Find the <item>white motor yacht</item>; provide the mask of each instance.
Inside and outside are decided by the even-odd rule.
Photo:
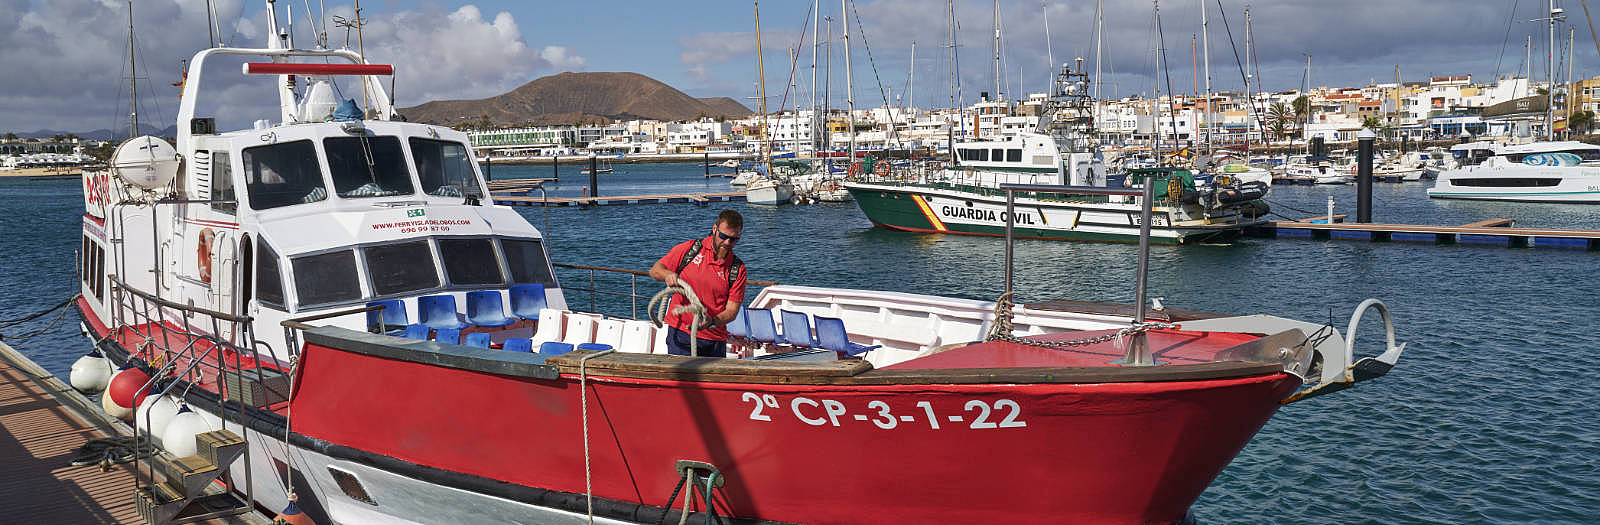
[[[1572,141],[1543,141],[1527,144],[1508,146],[1480,143],[1461,144],[1451,148],[1463,167],[1440,172],[1437,183],[1427,191],[1430,198],[1440,198],[1518,201],[1527,202],[1600,203],[1600,146]]]

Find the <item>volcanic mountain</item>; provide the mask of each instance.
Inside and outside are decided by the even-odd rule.
[[[567,72],[537,79],[501,95],[475,100],[434,101],[398,111],[409,121],[442,125],[477,124],[486,118],[492,126],[589,124],[642,119],[665,121],[689,120],[703,117],[741,117],[751,114],[750,110],[729,97],[695,98],[659,81],[637,73],[617,72]]]

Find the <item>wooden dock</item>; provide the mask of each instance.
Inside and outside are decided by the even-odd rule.
[[[743,190],[729,192],[615,196],[583,197],[546,197],[532,195],[495,192],[493,198],[495,204],[517,206],[578,206],[582,207],[612,205],[681,203],[691,203],[699,205],[705,205],[712,202],[733,202],[746,200]]]
[[[1276,221],[1270,225],[1254,228],[1250,233],[1255,236],[1270,237],[1308,238],[1314,240],[1362,240],[1374,242],[1412,242],[1442,245],[1465,244],[1505,246],[1515,248],[1558,248],[1600,251],[1600,230],[1581,230],[1513,227],[1512,219],[1499,218],[1453,226],[1337,222],[1337,215],[1334,223],[1303,221]],[[1315,220],[1326,220],[1316,216]]]
[[[134,496],[135,482],[132,464],[116,465],[104,472],[96,465],[70,466],[75,450],[89,439],[118,435],[131,435],[131,427],[96,412],[99,406],[6,344],[0,343],[0,438],[0,491],[6,502],[0,505],[0,523],[69,523],[100,524],[145,523],[136,510]],[[264,525],[270,521],[257,513],[199,522],[208,524],[243,523]]]

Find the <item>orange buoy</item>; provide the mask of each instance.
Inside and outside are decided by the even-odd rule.
[[[315,525],[315,522],[298,508],[296,501],[295,496],[291,495],[290,502],[282,512],[273,520],[274,525],[280,524],[287,525]]]

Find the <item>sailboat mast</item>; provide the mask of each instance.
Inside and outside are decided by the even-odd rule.
[[[993,57],[993,100],[999,100],[1001,91],[1000,50],[1000,36],[999,23],[998,0],[994,0],[993,5],[993,41],[992,45]]]
[[[856,133],[854,120],[852,63],[851,59],[849,21],[848,0],[841,0],[841,11],[843,12],[842,23],[844,27],[845,63],[846,72],[847,124],[849,128],[848,158],[852,166],[855,161]]]
[[[1161,80],[1161,72],[1164,54],[1164,40],[1161,34],[1159,20],[1159,0],[1153,0],[1153,28],[1157,35],[1157,43],[1156,56],[1153,61],[1155,69],[1152,79],[1155,95],[1151,102],[1151,108],[1154,136],[1153,140],[1155,159],[1158,166],[1163,163],[1161,146],[1162,140],[1162,135],[1160,114]]]
[[[1555,6],[1555,0],[1549,0],[1548,36],[1547,55],[1547,104],[1545,114],[1545,130],[1547,139],[1552,139],[1554,135],[1553,122],[1553,105],[1556,80],[1554,70],[1555,25],[1561,12]]]
[[[765,102],[766,98],[764,79],[764,68],[763,51],[759,23],[759,2],[753,2],[755,14],[755,37],[757,42],[758,76],[758,111],[762,114],[763,162],[768,176],[772,176],[771,165],[771,131],[768,119],[768,114]]]
[[[956,18],[954,12],[953,0],[947,0],[947,10],[949,17],[950,38],[949,43],[950,55],[950,88],[951,106],[957,109],[957,120],[951,132],[952,137],[964,124],[964,108],[960,80],[956,33]],[[952,159],[956,158],[952,143],[951,153]]]
[[[1563,86],[1563,91],[1565,98],[1564,108],[1566,113],[1565,118],[1569,138],[1571,134],[1572,124],[1571,119],[1573,112],[1574,101],[1571,92],[1571,87],[1573,79],[1573,51],[1575,43],[1575,28],[1569,27],[1569,37],[1567,62],[1568,68],[1566,81]]]
[[[1207,9],[1204,0],[1200,0],[1202,29],[1201,33],[1202,41],[1202,58],[1204,66],[1204,77],[1205,103],[1202,111],[1202,120],[1205,131],[1206,150],[1209,155],[1212,151],[1212,127],[1211,123],[1212,109],[1211,75],[1209,65],[1209,37],[1207,17]]]
[[[1096,105],[1095,117],[1097,126],[1100,118],[1101,98],[1101,70],[1103,39],[1103,27],[1102,0],[1097,0],[1095,15],[1095,72],[1093,88],[1093,92]],[[1052,62],[1051,66],[1053,75],[1055,68],[1061,67]]]
[[[907,87],[907,100],[906,107],[911,108],[915,107],[914,91],[915,81],[915,68],[916,42],[912,41],[911,56],[909,66],[909,73]]]
[[[813,42],[812,50],[813,54],[811,66],[811,117],[809,123],[812,132],[811,137],[813,152],[812,157],[815,158],[818,149],[819,139],[817,132],[819,120],[817,93],[817,67],[820,43],[818,39],[820,18],[819,5],[820,0],[814,0],[812,8],[813,16],[812,26],[813,32],[812,38]]]
[[[137,135],[138,124],[137,107],[137,82],[135,52],[135,45],[133,29],[133,1],[128,0],[128,39],[130,94],[129,140]]]

